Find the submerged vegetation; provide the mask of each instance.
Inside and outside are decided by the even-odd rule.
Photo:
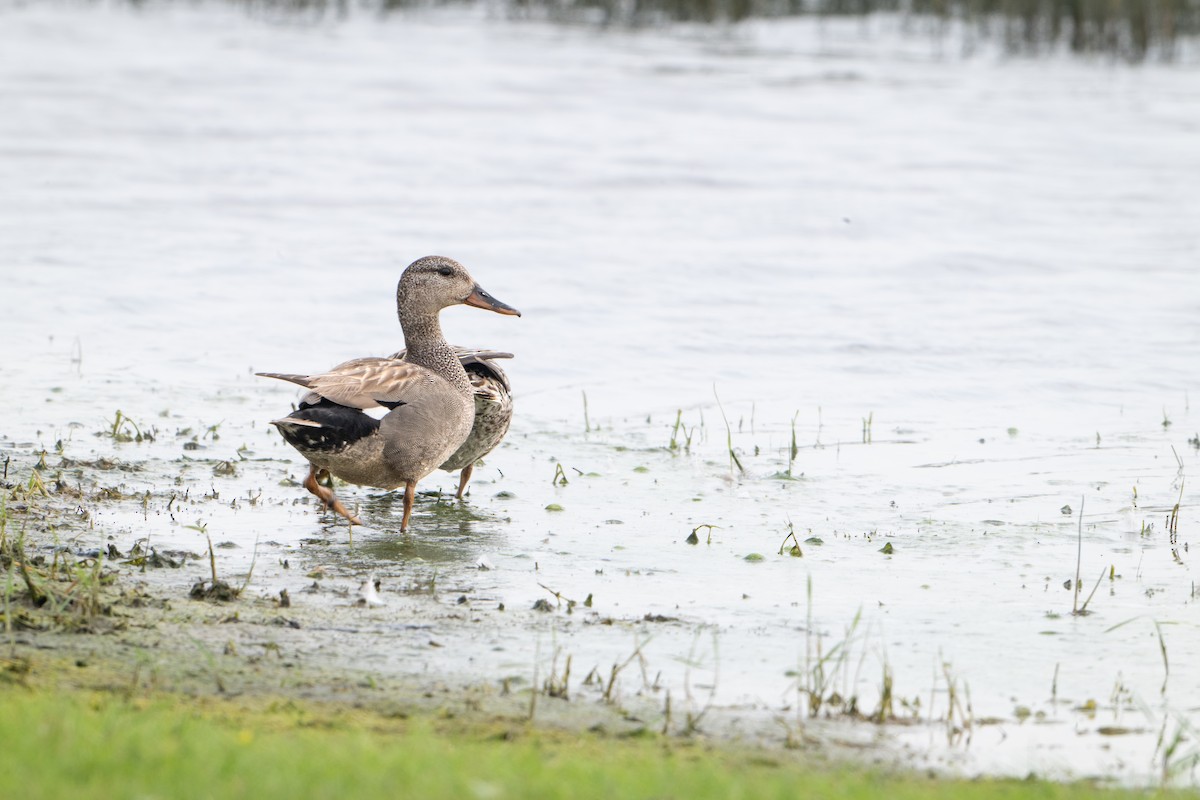
[[[1076,53],[1102,54],[1138,61],[1151,57],[1169,61],[1177,57],[1180,40],[1200,34],[1200,0],[496,0],[485,5],[516,17],[539,17],[561,21],[630,26],[641,26],[673,22],[737,22],[757,18],[809,17],[824,18],[866,18],[876,14],[898,14],[908,21],[911,30],[945,35],[960,28],[971,37],[998,43],[1010,54],[1038,54],[1064,48]],[[307,13],[346,15],[356,10],[380,13],[411,8],[451,4],[446,0],[236,0],[251,8],[284,9]]]

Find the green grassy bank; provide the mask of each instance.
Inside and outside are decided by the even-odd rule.
[[[30,676],[27,663],[0,661],[0,796],[16,798],[224,798],[228,797],[613,798],[904,798],[972,800],[999,798],[1080,798],[1096,796],[1096,786],[1032,781],[959,781],[873,772],[863,768],[813,763],[802,750],[772,753],[652,736],[626,738],[531,729],[519,722],[490,719],[471,720],[437,714],[390,716],[350,706],[248,696],[233,698],[108,690]],[[1145,797],[1148,793],[1105,790],[1105,798]]]

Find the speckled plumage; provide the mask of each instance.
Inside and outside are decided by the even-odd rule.
[[[512,353],[454,348],[472,385],[474,404],[474,421],[471,431],[461,446],[440,465],[441,469],[451,472],[462,469],[457,495],[458,499],[463,496],[475,464],[497,447],[507,433],[512,419],[513,407],[510,383],[507,376],[493,360],[512,357]],[[404,360],[407,352],[402,350],[391,357]]]
[[[286,440],[305,456],[312,468],[304,486],[353,523],[358,521],[319,480],[326,471],[351,483],[389,489],[405,486],[404,514],[400,530],[407,529],[417,482],[449,459],[470,436],[474,422],[474,390],[456,350],[444,341],[438,316],[442,308],[463,303],[514,316],[520,313],[484,292],[461,265],[450,259],[433,256],[416,261],[404,271],[397,288],[397,311],[406,342],[406,358],[358,358],[315,376],[261,372],[257,374],[292,382],[310,389],[297,410],[274,423]],[[381,406],[390,410],[378,421],[363,410]]]

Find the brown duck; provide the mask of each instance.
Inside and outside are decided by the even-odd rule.
[[[328,506],[354,523],[361,524],[320,480],[328,473],[351,483],[387,489],[405,488],[401,531],[408,530],[417,482],[451,459],[467,441],[475,421],[474,390],[457,351],[444,340],[438,315],[443,308],[462,303],[504,314],[520,316],[519,312],[484,292],[461,264],[446,257],[430,256],[415,261],[402,274],[397,289],[397,312],[406,343],[405,358],[358,358],[318,375],[257,373],[302,385],[310,390],[294,413],[273,422],[286,440],[310,461],[311,469],[303,485]],[[377,406],[389,409],[378,421],[363,411]]]

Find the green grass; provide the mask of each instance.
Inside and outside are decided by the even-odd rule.
[[[0,797],[47,798],[159,797],[164,798],[284,797],[545,798],[869,798],[982,800],[996,798],[1082,798],[1095,796],[1096,787],[1024,781],[940,781],[914,776],[896,776],[856,769],[805,765],[803,753],[707,747],[694,742],[648,737],[630,739],[531,731],[514,721],[465,722],[433,715],[412,719],[387,717],[367,711],[282,700],[189,698],[164,694],[149,698],[74,689],[34,689],[12,683],[0,686]],[[1112,790],[1104,795],[1111,800],[1146,795]]]

